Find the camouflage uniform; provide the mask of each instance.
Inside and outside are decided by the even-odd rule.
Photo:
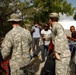
[[[54,51],[58,53],[59,54],[61,59],[60,60],[56,60],[56,75],[68,75],[67,72],[68,67],[70,60],[70,52],[67,39],[65,34],[64,31],[63,27],[58,23],[56,21],[54,25],[53,24],[52,33],[52,39],[55,46]]]
[[[18,26],[16,27],[15,27],[10,31],[6,34],[5,38],[2,44],[2,52],[1,50],[2,54],[2,55],[4,59],[10,55],[11,55],[10,62],[11,75],[24,75],[22,74],[23,72],[24,71],[20,70],[20,67],[23,67],[27,65],[28,64],[29,64],[30,57],[29,54],[29,50],[31,43],[32,39],[29,31],[19,26]]]

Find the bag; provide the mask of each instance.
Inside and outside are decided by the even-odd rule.
[[[3,60],[2,55],[0,50],[0,75],[10,75],[10,69],[9,60],[9,56],[7,59]]]
[[[47,58],[47,59],[44,65],[44,66],[41,71],[40,75],[55,75],[55,58],[53,58],[50,56],[48,57]]]
[[[54,50],[54,43],[53,45],[52,41],[51,39],[49,46],[49,50]]]

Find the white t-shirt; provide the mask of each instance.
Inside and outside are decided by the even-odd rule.
[[[44,43],[46,44],[44,45],[49,45],[50,41],[50,39],[46,40],[47,38],[51,38],[51,30],[50,29],[47,31],[44,30],[44,28],[41,32],[41,34],[44,34],[45,39]]]

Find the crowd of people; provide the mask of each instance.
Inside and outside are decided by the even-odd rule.
[[[37,21],[35,21],[33,27],[32,25],[31,31],[30,31],[26,29],[21,27],[20,25],[22,20],[19,16],[19,15],[14,13],[10,15],[10,19],[8,19],[9,23],[10,21],[13,28],[9,31],[6,35],[3,41],[2,41],[0,53],[0,60],[3,61],[7,59],[10,59],[8,60],[9,62],[9,67],[10,73],[6,75],[25,75],[25,73],[24,69],[22,69],[23,67],[27,68],[29,67],[30,57],[30,49],[31,49],[33,53],[31,58],[39,56],[38,55],[38,50],[42,50],[41,51],[42,62],[45,62],[45,64],[43,68],[42,67],[41,75],[46,75],[46,72],[49,75],[76,75],[76,46],[75,41],[76,43],[76,34],[75,27],[73,26],[70,27],[70,30],[72,34],[70,38],[70,36],[65,34],[64,29],[60,23],[58,23],[59,17],[60,16],[56,13],[50,13],[49,18],[49,22],[44,24],[43,27],[41,26],[40,25]],[[42,44],[41,45],[39,49],[39,43],[40,39],[42,40]],[[49,64],[48,61],[51,61]],[[46,56],[46,61],[45,59]]]

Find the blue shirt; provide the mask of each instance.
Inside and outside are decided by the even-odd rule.
[[[33,32],[33,38],[40,38],[40,29],[37,25],[37,27],[33,26],[32,29],[32,30],[35,29],[35,32]]]

